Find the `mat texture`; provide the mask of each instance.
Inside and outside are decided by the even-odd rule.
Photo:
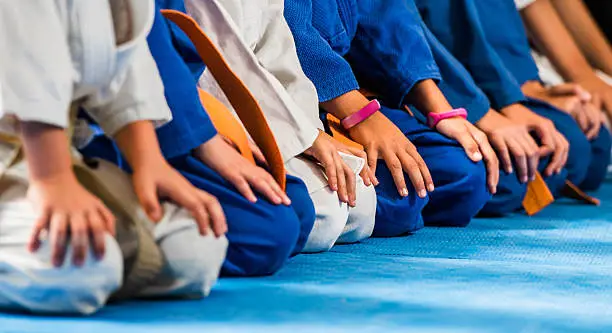
[[[372,239],[360,244],[337,246],[331,253],[297,256],[276,276],[256,279],[223,279],[208,299],[200,301],[137,301],[109,306],[98,314],[88,318],[67,318],[37,317],[15,314],[0,314],[0,332],[22,333],[37,332],[61,333],[76,332],[147,333],[168,332],[186,333],[195,332],[513,332],[612,332],[612,183],[608,183],[598,194],[602,201],[602,207],[583,206],[571,201],[559,201],[534,218],[518,215],[502,219],[477,219],[466,229],[426,229],[412,236],[390,239]]]

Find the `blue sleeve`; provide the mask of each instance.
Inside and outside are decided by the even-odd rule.
[[[538,68],[532,56],[525,27],[513,0],[472,0],[478,12],[482,26],[488,41],[494,48],[506,66],[516,78],[519,84],[523,85],[526,81],[540,80]],[[499,30],[499,22],[503,22],[504,28]],[[490,13],[496,13],[496,15],[490,15]]]
[[[320,102],[329,101],[350,91],[359,89],[359,85],[349,63],[343,58],[343,54],[332,48],[333,38],[338,36],[328,36],[331,38],[324,38],[320,31],[334,29],[342,26],[339,16],[336,0],[286,0],[284,14],[295,40],[298,56],[304,72],[317,88]],[[318,6],[317,15],[313,15],[313,5],[315,1]],[[345,38],[347,32],[343,32]]]
[[[469,71],[477,85],[486,93],[493,107],[498,110],[509,105],[525,100],[519,82],[508,69],[493,47],[488,42],[479,19],[477,10],[471,0],[419,0],[420,10],[425,23],[437,38],[465,67]],[[505,29],[503,21],[499,21],[498,30]],[[495,16],[496,12],[487,14]]]
[[[425,25],[424,27],[425,35],[431,48],[435,60],[439,67],[442,78],[439,87],[451,105],[455,108],[464,107],[468,112],[468,119],[471,123],[475,123],[481,119],[489,110],[491,106],[487,97],[483,91],[478,87],[467,70],[463,66],[436,38]]]
[[[168,24],[160,12],[156,10],[154,24],[147,39],[150,50],[156,62],[164,86],[166,100],[172,112],[173,120],[168,124],[158,129],[157,134],[163,154],[168,159],[189,153],[194,149],[214,136],[216,131],[208,115],[201,104],[194,79],[189,69],[183,61],[173,45]]]
[[[440,74],[424,35],[420,18],[417,10],[412,0],[358,0],[357,4],[359,13],[359,24],[348,57],[361,84],[372,89],[385,97],[385,101],[388,105],[399,108],[404,104],[404,99],[417,82],[428,79],[440,80]]]

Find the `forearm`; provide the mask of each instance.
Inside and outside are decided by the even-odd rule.
[[[426,115],[430,113],[439,113],[449,111],[453,108],[452,107],[436,84],[433,80],[424,80],[415,85],[407,97],[407,101],[413,105],[419,110]]]
[[[590,14],[582,0],[553,0],[552,3],[559,16],[583,53],[592,66],[601,70],[608,74],[612,74],[612,47]]]
[[[549,0],[539,0],[522,11],[522,15],[526,26],[533,40],[536,44],[552,62],[564,78],[569,81],[577,81],[594,73],[592,69],[569,33]]]
[[[369,100],[362,94],[356,90],[352,90],[347,93],[325,102],[321,102],[321,107],[326,111],[334,116],[339,119],[343,119],[357,112],[368,104]]]
[[[74,176],[72,169],[72,162],[69,141],[65,130],[61,128],[36,122],[22,122],[20,125],[20,130],[25,156],[28,166],[29,174],[32,180],[56,179],[59,177],[70,177]]]
[[[158,163],[164,160],[163,156],[161,152],[153,124],[148,121],[139,121],[127,125],[117,132],[114,138],[121,151],[124,155],[132,169],[136,169],[148,163]]]

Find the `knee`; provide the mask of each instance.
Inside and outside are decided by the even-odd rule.
[[[497,192],[485,205],[479,213],[480,216],[493,217],[497,217],[506,215],[512,213],[521,209],[523,201],[527,191],[527,184],[520,183],[515,173],[507,174],[503,172],[500,172],[499,184],[497,188]]]
[[[377,199],[375,226],[373,232],[373,237],[392,237],[415,232],[423,227],[422,211],[428,202],[430,198],[419,198],[416,193],[410,182],[407,183],[409,192],[408,197],[403,197],[399,194],[390,171],[384,161],[379,161],[377,167],[376,176],[380,182],[375,188]]]
[[[271,204],[262,199],[257,202],[258,209],[242,215],[240,219],[229,221],[229,231],[227,236],[229,240],[229,246],[226,260],[222,268],[222,274],[229,276],[260,276],[273,274],[281,268],[292,254],[300,236],[301,230],[301,223],[295,211],[290,207],[281,205],[277,206]]]
[[[334,246],[341,236],[347,224],[349,216],[349,209],[347,204],[340,202],[336,192],[332,191],[327,187],[311,194],[315,207],[316,217],[314,225],[303,250],[303,252],[311,253],[324,252],[329,250]]]
[[[361,178],[358,178],[356,184],[356,193],[357,197],[355,207],[350,208],[346,226],[341,236],[338,240],[338,243],[355,243],[370,237],[373,231],[375,223],[376,207],[376,194],[374,186],[366,187]]]
[[[424,227],[422,212],[428,201],[428,198],[419,198],[414,191],[410,191],[408,197],[402,197],[394,193],[380,193],[377,187],[377,204],[375,224],[373,232],[373,237],[395,237],[416,232]]]
[[[2,284],[9,283],[8,289],[12,292],[8,295],[0,295],[0,300],[5,297],[5,302],[9,307],[36,313],[74,314],[89,315],[94,313],[103,307],[113,292],[119,289],[123,281],[123,258],[118,245],[111,235],[106,235],[105,256],[100,260],[93,258],[93,253],[89,253],[85,263],[82,267],[76,268],[72,267],[68,258],[61,268],[53,268],[48,261],[50,254],[48,243],[43,245],[36,255],[41,260],[36,265],[28,268],[17,267],[13,270],[9,268],[9,274]],[[66,257],[71,259],[72,251],[69,247]]]
[[[435,191],[431,193],[431,197],[429,205],[425,207],[424,212],[425,225],[452,227],[464,227],[468,225],[471,220],[485,205],[491,199],[491,195],[488,190],[486,169],[483,162],[475,163],[468,159],[464,152],[461,150],[459,155],[452,159],[453,163],[452,167],[448,167],[436,174],[437,170],[432,172],[434,179],[438,178]]]

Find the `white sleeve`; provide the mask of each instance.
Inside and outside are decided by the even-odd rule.
[[[0,117],[4,120],[15,117],[23,121],[34,121],[66,128],[68,124],[68,116],[73,90],[73,69],[66,31],[58,14],[59,10],[55,1],[18,0],[20,1],[0,1],[0,81],[2,85],[3,107],[0,111]]]
[[[515,0],[516,6],[519,11],[527,7],[535,2],[537,0]]]
[[[144,39],[135,49],[128,60],[126,72],[117,75],[109,86],[88,97],[84,105],[88,112],[102,128],[107,135],[112,136],[123,127],[131,123],[144,120],[152,121],[158,125],[168,122],[172,117],[164,95],[164,87],[155,62],[149,50],[147,43]]]
[[[299,105],[288,92],[281,82],[286,82],[294,89],[309,88],[300,85],[294,69],[286,68],[291,66],[291,59],[273,59],[283,52],[288,40],[276,35],[276,31],[272,30],[268,37],[264,32],[262,39],[269,39],[269,43],[278,43],[278,48],[275,53],[271,51],[256,55],[246,44],[242,38],[238,28],[231,17],[217,1],[205,0],[186,0],[185,4],[188,11],[217,46],[221,45],[220,49],[226,60],[232,69],[244,83],[260,104],[277,142],[282,155],[285,162],[302,153],[311,146],[318,135],[318,128],[323,127],[318,118],[318,106],[316,110],[311,105],[318,103],[316,93],[309,102],[310,107]],[[225,102],[225,98],[219,92],[209,71],[206,71],[200,81],[201,86],[212,93],[218,98]],[[278,62],[277,66],[265,67],[273,62]],[[282,11],[277,14],[282,15]]]

